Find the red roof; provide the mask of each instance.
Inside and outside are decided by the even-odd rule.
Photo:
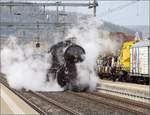
[[[126,33],[120,32],[111,32],[110,35],[110,37],[114,38],[112,39],[116,39],[116,40],[121,42],[121,41],[125,42],[126,41],[130,41],[134,40],[135,36],[131,35],[127,35]]]

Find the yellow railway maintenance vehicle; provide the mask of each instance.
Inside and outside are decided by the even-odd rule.
[[[102,63],[97,65],[101,65],[102,66],[98,66],[98,74],[100,77],[101,78],[105,78],[112,79],[114,82],[117,78],[117,80],[122,81],[127,81],[127,77],[130,70],[130,49],[135,43],[135,41],[131,40],[133,41],[127,41],[123,43],[118,56],[108,55],[110,56],[104,57],[101,61]]]
[[[120,53],[120,55],[118,61],[118,66],[124,69],[125,70],[129,71],[130,69],[130,49],[135,43],[135,41],[128,41],[124,43],[123,43]]]
[[[147,41],[143,41],[133,40],[131,41],[127,41],[123,43],[121,48],[120,51],[119,56],[109,56],[101,60],[102,63],[99,65],[98,63],[98,69],[97,69],[99,77],[103,79],[104,78],[110,79],[114,81],[116,81],[131,82],[138,83],[149,84],[149,77],[148,77],[150,74],[150,43],[147,39]],[[118,59],[113,59],[116,58]],[[110,63],[111,61],[111,65]]]

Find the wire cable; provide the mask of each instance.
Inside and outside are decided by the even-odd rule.
[[[102,17],[107,16],[107,15],[117,11],[119,11],[134,4],[140,1],[132,1],[126,4],[121,5],[117,7],[110,9],[109,10],[104,12],[99,15]]]

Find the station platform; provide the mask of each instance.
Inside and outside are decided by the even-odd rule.
[[[123,96],[128,98],[138,100],[138,101],[149,102],[150,104],[150,86],[148,85],[144,85],[129,83],[119,82],[117,81],[115,82],[107,80],[101,80],[100,79],[98,88],[100,92],[111,93],[111,94],[123,97]]]
[[[132,83],[128,83],[115,81],[115,82],[107,80],[100,80],[100,83],[105,84],[111,84],[113,86],[119,86],[121,88],[125,88],[135,90],[141,91],[139,90],[144,91],[149,91],[149,86],[147,85],[143,85]]]
[[[38,115],[39,113],[33,109],[25,102],[19,97],[16,95],[10,90],[2,84],[0,82],[0,114],[3,115],[9,114],[10,115],[22,114],[26,115],[27,114]]]

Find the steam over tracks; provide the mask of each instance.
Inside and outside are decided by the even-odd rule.
[[[62,103],[57,102],[51,98],[48,98],[44,95],[43,94],[38,92],[28,91],[23,90],[19,91],[9,88],[9,85],[8,84],[4,78],[0,76],[0,83],[1,83],[18,96],[22,99],[34,109],[42,115],[52,114],[65,115],[81,115],[80,113],[73,110],[66,106],[61,104]]]
[[[98,114],[103,115],[111,115],[109,114],[116,115],[127,115],[125,114],[132,115],[148,115],[150,111],[150,105],[145,103],[142,103],[128,99],[108,94],[96,92],[92,93],[76,93],[71,91],[59,92],[37,92],[21,90],[22,91],[17,91],[13,89],[9,88],[8,84],[7,84],[6,80],[0,77],[0,82],[3,84],[20,97],[34,109],[41,114],[45,115],[46,114],[50,114],[69,115],[89,115],[93,114],[98,115]]]

